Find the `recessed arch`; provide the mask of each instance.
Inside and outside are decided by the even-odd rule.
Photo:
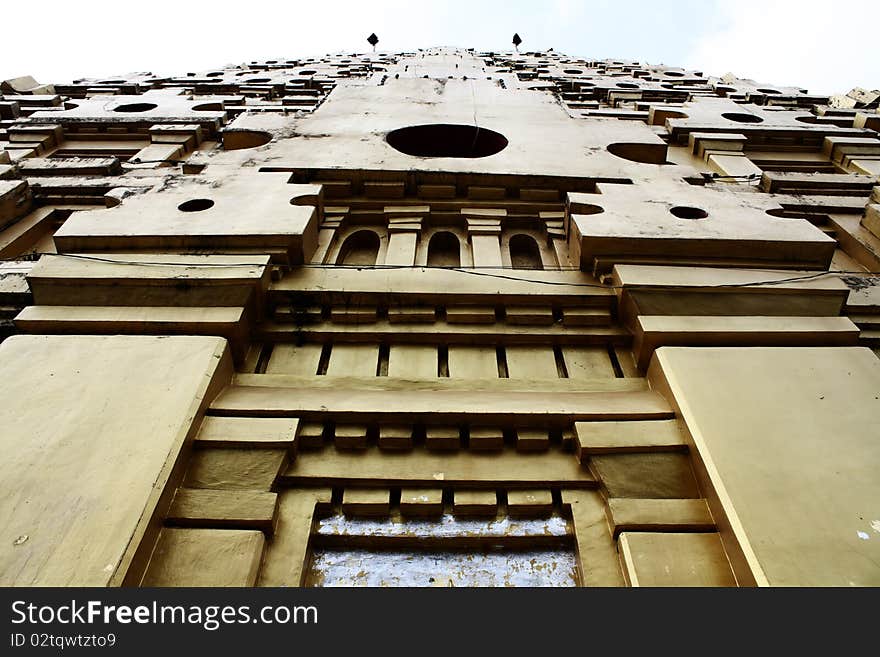
[[[511,264],[514,269],[543,270],[543,261],[541,255],[540,248],[537,242],[532,236],[524,234],[518,234],[511,237],[509,243],[509,249]]]
[[[461,267],[461,244],[459,239],[454,233],[447,231],[440,231],[433,234],[429,241],[427,255],[427,265],[430,267]]]
[[[359,230],[346,238],[341,247],[338,255],[336,265],[348,265],[371,266],[376,264],[380,246],[380,238],[373,230]]]

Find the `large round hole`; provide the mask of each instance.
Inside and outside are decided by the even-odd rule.
[[[216,101],[214,102],[209,102],[195,105],[190,108],[194,111],[223,111],[224,107],[222,101]]]
[[[564,69],[564,73],[571,75],[578,75],[583,73],[584,72],[580,69]]]
[[[244,81],[247,83],[250,84],[256,84],[272,82],[270,78],[252,78]]]
[[[662,165],[667,164],[666,158],[667,154],[667,145],[662,143],[615,143],[608,145],[607,150],[614,156],[630,161],[640,163]]]
[[[763,123],[763,118],[753,114],[731,112],[721,114],[723,118],[739,123],[750,124]]]
[[[708,212],[699,208],[684,206],[678,206],[670,209],[670,213],[676,217],[682,219],[696,220],[708,217]]]
[[[508,140],[501,134],[485,128],[458,124],[428,124],[401,128],[388,133],[386,140],[394,149],[411,156],[428,157],[480,158],[494,155],[508,146]]]
[[[309,69],[307,70],[303,70],[299,71],[299,75],[313,75],[318,71]]]
[[[778,95],[782,93],[778,90],[766,88],[760,88],[756,90],[762,94],[773,95]]]
[[[269,143],[273,136],[268,132],[252,130],[229,130],[224,132],[223,137],[223,148],[228,151],[258,147]]]
[[[112,111],[126,113],[134,113],[145,112],[157,108],[158,105],[151,103],[133,103],[129,104],[125,104],[115,107]]]
[[[183,203],[178,206],[178,210],[185,212],[197,212],[206,210],[214,206],[214,201],[209,199],[192,199]]]

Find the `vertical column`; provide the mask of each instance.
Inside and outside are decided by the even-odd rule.
[[[389,243],[384,264],[410,266],[414,264],[419,235],[421,231],[423,217],[431,211],[429,206],[390,206],[384,208],[389,227]]]
[[[326,207],[324,219],[320,226],[318,237],[318,244],[314,253],[311,259],[311,264],[324,264],[339,227],[344,217],[348,212],[349,208],[346,207],[342,208]]]
[[[481,209],[465,208],[460,211],[465,217],[473,255],[473,263],[475,267],[501,267],[503,263],[501,255],[500,237],[501,231],[501,221],[506,215],[506,209]]]

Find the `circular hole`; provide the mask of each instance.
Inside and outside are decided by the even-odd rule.
[[[678,206],[670,209],[670,213],[676,217],[682,219],[696,220],[708,217],[708,213],[706,211],[699,208],[684,206]]]
[[[149,111],[158,107],[155,103],[132,103],[118,106],[112,110],[116,112],[129,113],[136,113]]]
[[[430,157],[479,158],[494,155],[508,146],[508,140],[501,134],[485,128],[456,124],[428,124],[401,128],[388,133],[386,140],[394,149],[411,156]]]
[[[272,138],[271,133],[262,131],[248,130],[230,130],[223,133],[223,148],[228,151],[258,147],[266,144],[270,142]]]
[[[564,69],[564,73],[571,75],[578,75],[583,73],[584,72],[580,69]]]
[[[223,105],[221,100],[216,102],[212,102],[204,103],[196,105],[191,108],[194,111],[223,111]]]
[[[778,95],[782,93],[778,90],[766,88],[760,88],[756,90],[763,94],[774,95]]]
[[[619,82],[621,83],[616,83],[617,88],[628,89],[638,89],[639,85],[631,83]]]
[[[681,72],[675,71],[667,71],[663,74],[668,77],[684,77],[685,74]]]
[[[245,82],[251,84],[266,83],[271,81],[271,79],[269,78],[254,78],[246,80],[245,81]]]
[[[185,212],[197,212],[206,210],[214,206],[214,201],[209,199],[193,199],[182,203],[178,206],[178,210]]]
[[[728,113],[723,113],[722,117],[734,122],[748,124],[755,124],[764,122],[762,118],[753,114],[730,112]]]
[[[607,150],[614,156],[630,161],[640,163],[662,165],[666,164],[667,146],[662,143],[615,143],[608,145]]]
[[[304,70],[300,70],[299,75],[314,75],[317,71],[315,70],[308,69]]]

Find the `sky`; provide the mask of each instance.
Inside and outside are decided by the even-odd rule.
[[[42,83],[64,83],[80,77],[108,77],[136,71],[151,71],[157,75],[180,74],[250,61],[370,50],[365,38],[373,31],[380,37],[379,50],[394,52],[442,45],[472,47],[481,50],[510,50],[514,31],[523,38],[522,51],[549,49],[585,58],[625,58],[651,64],[683,66],[719,76],[729,72],[769,84],[801,86],[815,93],[845,93],[855,86],[880,89],[880,51],[876,29],[880,22],[880,0],[817,1],[813,0],[668,0],[664,2],[633,0],[447,0],[443,1],[365,0],[354,1],[302,0],[287,3],[252,0],[197,2],[154,0],[3,0],[0,10],[3,37],[0,52],[0,80],[29,74]]]

